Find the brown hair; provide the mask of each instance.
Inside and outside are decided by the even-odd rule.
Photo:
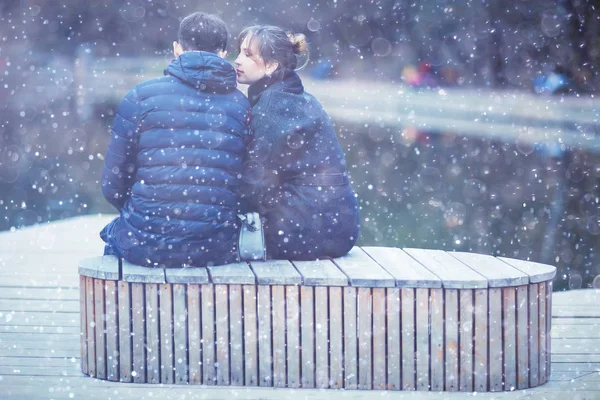
[[[297,70],[305,66],[308,61],[309,52],[308,45],[305,35],[288,32],[277,26],[265,25],[255,25],[244,28],[238,38],[238,48],[241,47],[242,42],[248,37],[251,43],[255,44],[258,51],[258,55],[267,63],[277,62],[279,65],[273,76],[282,77],[285,69],[293,70]],[[306,62],[298,69],[298,58],[302,56],[306,56]]]

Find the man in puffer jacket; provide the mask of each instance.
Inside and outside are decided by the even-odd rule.
[[[239,199],[237,195],[247,137],[248,100],[236,87],[236,72],[224,58],[228,34],[224,22],[212,15],[196,12],[181,21],[178,42],[174,42],[174,59],[164,72],[165,76],[140,83],[125,96],[117,111],[102,176],[103,196],[120,212],[120,216],[107,225],[99,234],[106,243],[105,254],[115,254],[135,264],[150,267],[174,267],[220,265],[236,261],[239,230],[236,214]]]

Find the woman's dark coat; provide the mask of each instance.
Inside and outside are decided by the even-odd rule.
[[[248,148],[244,170],[244,194],[250,208],[258,211],[265,219],[265,234],[268,256],[272,258],[302,260],[341,256],[347,253],[356,242],[359,232],[359,216],[357,198],[348,181],[345,159],[330,119],[319,102],[311,95],[305,92],[300,79],[294,71],[287,71],[282,79],[264,78],[250,86],[248,94],[252,105],[250,128],[253,139]]]

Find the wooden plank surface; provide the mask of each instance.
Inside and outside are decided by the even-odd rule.
[[[216,343],[216,385],[230,385],[230,346],[229,329],[230,325],[229,318],[228,285],[219,284],[214,286],[215,299]]]
[[[423,288],[415,288],[416,298],[415,333],[416,383],[417,390],[429,390],[430,386],[430,363],[429,344],[430,340],[429,321],[430,306],[429,289]]]
[[[528,285],[518,286],[517,289],[516,301],[517,307],[516,309],[517,327],[517,388],[521,389],[529,387],[529,310],[528,289]]]
[[[372,389],[372,374],[373,370],[372,339],[373,334],[372,331],[372,297],[371,288],[359,287],[357,290],[357,317],[358,363],[358,389]]]
[[[329,309],[328,288],[323,286],[314,287],[315,329],[315,368],[316,376],[315,387],[323,389],[329,387]]]
[[[549,265],[528,261],[516,259],[511,258],[499,257],[499,259],[508,264],[516,268],[529,276],[530,283],[536,283],[545,281],[553,279],[556,275],[556,267]]]
[[[446,289],[444,305],[445,309],[445,369],[445,373],[444,390],[450,392],[459,391],[459,337],[459,291],[455,289]],[[469,333],[466,331],[461,333],[467,335]]]
[[[243,285],[243,311],[244,335],[245,381],[245,386],[257,386],[259,382],[258,367],[258,344],[257,321],[257,287],[254,285]]]
[[[301,359],[300,350],[301,346],[300,341],[300,310],[299,287],[297,286],[289,285],[285,287],[286,305],[286,346],[287,352],[286,356],[287,368],[287,388],[299,388],[301,384]],[[340,305],[340,314],[341,312],[341,303]],[[341,328],[340,333],[341,336]]]
[[[140,283],[131,283],[131,296],[132,312],[130,321],[132,328],[132,356],[133,365],[131,374],[134,383],[146,383],[146,364],[145,321],[145,293],[144,284]]]
[[[87,369],[90,376],[94,377],[97,376],[96,359],[96,326],[94,290],[94,278],[86,277],[86,310],[88,333],[87,339],[88,351],[88,357],[87,361],[88,365]]]
[[[78,273],[81,275],[99,279],[118,281],[119,277],[119,259],[115,256],[98,256],[83,259],[79,262],[78,269]]]
[[[202,385],[215,385],[216,377],[215,365],[216,361],[215,346],[215,302],[214,285],[209,284],[200,285],[201,293],[201,314],[202,326],[201,330],[202,334]]]
[[[273,387],[286,387],[287,383],[286,370],[286,333],[285,294],[285,286],[281,285],[273,285],[271,288],[271,305],[272,321],[273,377]]]
[[[252,271],[246,262],[241,262],[224,265],[216,266],[209,266],[208,269],[212,283],[217,284],[255,284],[256,279]]]
[[[160,383],[160,342],[159,319],[159,305],[158,284],[145,284],[145,313],[146,335],[146,382],[155,384]]]
[[[416,323],[415,315],[416,301],[415,289],[409,288],[401,288],[401,318],[402,340],[402,386],[403,390],[416,390],[416,368],[415,363],[416,339],[415,335]]]
[[[80,311],[81,309],[80,318],[80,354],[81,360],[88,360],[88,337],[87,320],[86,289],[86,276],[80,276]],[[81,362],[81,369],[84,374],[88,374],[88,366],[87,362]]]
[[[107,375],[106,354],[106,332],[105,319],[106,315],[105,304],[105,293],[104,280],[100,279],[94,279],[94,308],[95,318],[96,350],[96,376],[100,379],[106,379]]]
[[[130,285],[129,283],[122,281],[118,281],[118,288],[119,318],[118,320],[119,328],[119,353],[120,375],[120,382],[132,382],[132,377],[131,373],[133,370],[132,361],[132,339],[130,326],[131,322],[131,308]]]
[[[233,386],[244,386],[244,351],[243,344],[244,339],[243,320],[243,308],[242,303],[243,293],[241,284],[229,284],[229,306],[230,358],[230,381]]]
[[[195,284],[191,284],[187,286],[187,309],[188,315],[189,365],[189,383],[197,385],[202,383],[202,363],[201,340],[201,335],[200,290],[200,286]]]
[[[444,294],[442,289],[430,289],[430,376],[431,380],[430,387],[430,391],[443,391],[445,382],[444,370],[445,362],[444,333]]]
[[[524,285],[529,283],[529,276],[523,272],[502,261],[499,259],[490,255],[462,252],[449,252],[449,254],[459,260],[472,269],[484,277],[488,280],[489,287],[500,287]]]
[[[257,313],[258,323],[258,352],[259,374],[259,386],[265,386],[269,387],[273,385],[272,358],[273,357],[271,343],[272,339],[271,308],[271,299],[270,286],[266,285],[258,285],[257,289],[258,309]]]
[[[355,246],[349,253],[342,257],[334,259],[335,263],[349,279],[351,285],[357,287],[395,287],[395,279],[362,250]]]
[[[502,338],[503,334],[502,303],[502,288],[490,288],[488,294],[488,305],[489,311],[488,315],[489,353],[488,361],[489,365],[489,390],[493,392],[503,391],[503,369],[504,359]]]
[[[122,280],[127,282],[136,283],[165,283],[165,274],[162,268],[148,268],[133,264],[123,259],[121,260],[122,270]]]
[[[474,292],[475,301],[474,306],[474,365],[474,390],[478,392],[484,392],[488,390],[488,345],[489,341],[488,320],[488,290],[476,289]]]
[[[301,386],[304,388],[315,388],[315,315],[314,310],[315,308],[314,287],[306,286],[300,286],[300,302],[301,318],[300,322],[301,338]]]
[[[515,390],[517,387],[517,335],[516,326],[517,328],[516,311],[518,307],[516,300],[516,288],[512,287],[502,288],[503,298],[503,319],[504,323],[503,332],[504,375],[504,390],[507,391]]]
[[[386,288],[374,288],[372,291],[372,336],[373,376],[372,381],[373,389],[377,389],[381,390],[386,389],[387,367],[386,338]]]
[[[289,261],[283,260],[268,260],[266,261],[252,261],[250,264],[253,271],[256,277],[256,284],[261,285],[294,285],[302,283],[302,278],[298,272]]]
[[[330,376],[329,387],[335,389],[339,389],[343,388],[344,382],[343,359],[343,322],[342,287],[329,287],[329,356]]]
[[[439,250],[411,249],[404,249],[407,253],[423,265],[442,280],[443,288],[463,289],[468,288],[488,288],[488,283],[487,279],[446,252]]]
[[[173,321],[173,286],[170,284],[159,284],[159,313],[160,339],[161,343],[160,348],[160,371],[161,383],[166,384],[170,384],[174,383],[174,372],[175,362],[174,358]]]
[[[173,284],[172,294],[173,302],[173,335],[174,357],[174,382],[177,384],[186,384],[189,382],[188,373],[189,366],[188,355],[188,341],[187,320],[186,285],[180,284]]]
[[[106,353],[107,379],[111,381],[119,381],[119,359],[118,326],[117,317],[118,319],[117,282],[110,280],[105,280],[105,309],[106,343]]]
[[[529,379],[529,384],[531,388],[539,385],[540,378],[539,373],[540,373],[539,366],[540,357],[539,338],[539,293],[538,284],[536,283],[528,285],[529,305],[529,333],[528,331],[529,340],[528,344],[529,350],[529,368],[530,372]]]
[[[547,382],[549,373],[547,370],[547,356],[546,323],[546,283],[544,282],[539,284],[538,285],[539,320],[539,368],[540,384]]]
[[[164,271],[165,282],[173,284],[205,284],[209,283],[209,278],[208,273],[206,268],[202,267],[189,267],[187,268],[166,268]],[[157,278],[160,278],[157,271],[151,271],[156,274]]]
[[[362,247],[363,250],[388,272],[395,280],[396,287],[431,288],[441,288],[442,284],[441,279],[405,252],[399,248],[379,247],[372,247]]]
[[[401,354],[402,350],[402,339],[400,319],[401,313],[401,288],[387,288],[386,298],[387,311],[386,316],[387,332],[386,336],[387,344],[387,390],[401,390],[401,364],[402,358]]]
[[[343,290],[343,311],[344,319],[343,323],[344,337],[344,388],[353,390],[358,388],[358,363],[359,363],[357,347],[358,347],[357,322],[358,315],[357,312],[357,289],[353,287],[345,287]]]
[[[293,264],[302,277],[303,285],[314,286],[348,286],[348,279],[331,260],[316,260],[314,261],[294,261]]]

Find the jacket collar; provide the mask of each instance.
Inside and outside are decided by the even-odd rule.
[[[294,70],[285,69],[282,77],[274,77],[276,76],[268,77],[266,76],[249,86],[248,91],[248,97],[253,107],[256,104],[263,93],[270,91],[275,91],[296,94],[300,94],[304,92],[304,89],[300,78]]]

